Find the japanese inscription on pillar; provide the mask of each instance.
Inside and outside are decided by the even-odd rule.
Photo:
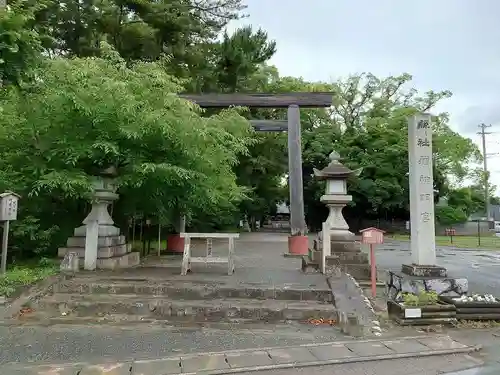
[[[411,230],[411,241],[412,259],[414,263],[422,265],[435,265],[435,234],[434,211],[434,191],[433,176],[431,115],[427,114],[417,114],[409,119],[408,126],[409,170],[410,206]]]

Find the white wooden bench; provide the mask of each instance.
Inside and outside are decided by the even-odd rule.
[[[228,275],[232,275],[234,271],[234,239],[239,238],[239,233],[181,233],[180,235],[184,240],[184,250],[181,271],[181,275],[186,275],[191,268],[191,264],[195,263],[202,264],[222,264],[227,263],[228,267]],[[228,257],[212,257],[212,239],[228,239]],[[191,239],[195,238],[206,239],[206,256],[202,257],[191,257]]]

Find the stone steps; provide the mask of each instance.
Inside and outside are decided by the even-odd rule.
[[[311,301],[332,303],[332,294],[330,288],[315,289],[296,287],[261,287],[253,285],[221,285],[208,283],[199,285],[188,282],[172,282],[164,283],[118,281],[114,282],[89,282],[85,280],[69,280],[54,286],[54,292],[59,293],[89,294],[96,295],[123,295],[132,294],[140,296],[160,296],[165,298],[182,300],[223,299],[233,298],[240,299],[253,299],[260,300],[269,299],[274,300]]]
[[[42,298],[37,302],[36,309],[55,315],[84,317],[114,314],[130,315],[173,320],[204,321],[226,321],[236,319],[244,319],[248,321],[256,321],[277,322],[291,320],[303,321],[312,318],[337,319],[337,315],[332,304],[310,301],[276,300],[232,299],[192,300],[177,300],[167,299],[163,297],[139,296],[131,294],[121,295],[117,294],[109,295],[89,295],[62,293],[56,293]]]

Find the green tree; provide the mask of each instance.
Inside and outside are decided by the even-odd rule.
[[[59,239],[67,237],[77,221],[83,218],[84,201],[88,196],[92,176],[104,168],[113,167],[118,170],[121,199],[116,210],[123,213],[141,212],[146,215],[159,216],[162,223],[171,223],[180,207],[187,213],[209,213],[220,208],[238,204],[245,191],[238,184],[233,168],[252,142],[253,133],[247,121],[234,110],[227,110],[209,117],[203,117],[196,106],[178,97],[177,92],[182,89],[177,80],[166,74],[160,63],[138,63],[128,67],[114,51],[103,45],[105,58],[56,58],[49,60],[36,72],[38,79],[25,93],[11,88],[1,103],[0,130],[2,185],[30,198],[23,204],[25,217],[37,218],[38,231],[50,232],[56,228],[62,228]],[[72,217],[61,216],[61,210],[72,211]],[[45,252],[51,243],[45,248],[33,247]],[[20,225],[29,225],[21,220]]]
[[[34,28],[35,24],[35,14],[45,8],[45,1],[34,2],[15,0],[9,2],[9,6],[4,8],[0,8],[0,87],[11,84],[21,85],[23,81],[29,80],[34,68],[39,60],[42,49],[41,36]]]
[[[435,210],[436,221],[441,224],[445,226],[451,226],[463,223],[467,221],[468,215],[460,208],[448,206],[438,206]]]
[[[360,219],[368,216],[374,218],[406,218],[408,214],[408,162],[407,119],[415,110],[424,111],[431,110],[439,101],[450,96],[451,92],[445,91],[437,93],[432,91],[419,95],[416,90],[404,88],[412,81],[409,74],[381,79],[369,74],[362,74],[349,77],[334,83],[334,104],[329,115],[330,123],[323,121],[323,126],[330,129],[329,136],[315,136],[316,129],[309,134],[305,133],[304,168],[309,169],[313,167],[322,168],[328,163],[326,157],[333,148],[344,158],[344,163],[353,169],[363,167],[363,173],[356,179],[350,181],[349,190],[353,196],[353,204],[346,209],[347,216]],[[472,162],[478,160],[479,152],[476,146],[469,140],[452,131],[448,125],[448,118],[446,114],[440,114],[433,120],[434,140],[434,166],[435,188],[438,192],[436,199],[447,192],[449,174],[461,180],[471,172],[464,167],[468,161]],[[309,196],[315,199],[320,193],[312,193],[318,189],[317,182],[311,181],[306,189],[310,189]],[[315,152],[308,152],[308,147],[318,150],[325,150],[322,164],[321,158],[309,157]],[[324,211],[318,215],[313,211],[308,214],[319,222],[323,220]],[[313,142],[308,141],[307,137],[313,137]],[[324,134],[329,132],[324,130],[319,127]]]

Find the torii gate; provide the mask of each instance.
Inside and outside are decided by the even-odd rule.
[[[256,131],[288,131],[289,186],[290,190],[290,216],[291,235],[288,242],[289,253],[296,255],[305,255],[308,251],[307,227],[305,221],[303,190],[302,159],[301,140],[300,107],[307,108],[326,108],[332,105],[333,92],[293,92],[295,93],[277,94],[262,93],[246,94],[239,93],[229,94],[182,94],[181,97],[191,101],[203,108],[226,108],[232,106],[239,106],[253,108],[288,108],[287,121],[269,120],[250,120]]]

